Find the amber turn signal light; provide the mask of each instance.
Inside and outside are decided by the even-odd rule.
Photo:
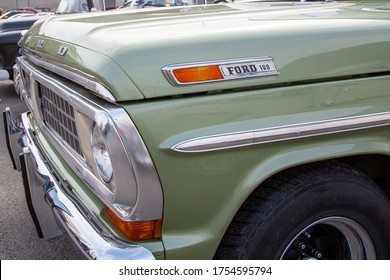
[[[126,221],[121,220],[112,210],[107,207],[105,207],[106,214],[115,225],[130,239],[135,240],[139,240],[156,239],[161,238],[161,234],[162,220],[138,221],[134,222]]]
[[[182,84],[189,83],[194,83],[198,82],[211,81],[223,79],[223,76],[218,66],[216,65],[212,65],[208,66],[204,66],[189,68],[185,68],[173,70],[173,74],[177,81]]]

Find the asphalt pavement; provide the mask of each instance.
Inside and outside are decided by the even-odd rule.
[[[5,140],[3,115],[1,113],[0,134],[0,260],[76,260],[85,258],[78,250],[67,235],[51,240],[45,240],[38,237],[30,215],[26,203],[22,180],[21,173],[13,169],[11,160],[8,153]],[[16,94],[14,90],[12,81],[0,81],[0,109],[2,113],[6,107],[11,107],[14,117],[28,109]]]

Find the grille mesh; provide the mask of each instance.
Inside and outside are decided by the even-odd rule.
[[[38,82],[39,94],[40,92],[42,110],[44,121],[46,125],[56,132],[57,132],[60,137],[78,153],[82,156],[82,152],[77,132],[76,124],[74,114],[74,109],[72,105],[54,92]]]

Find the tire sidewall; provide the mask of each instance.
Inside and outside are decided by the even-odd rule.
[[[312,182],[296,187],[294,192],[271,213],[268,214],[269,218],[264,220],[259,227],[255,238],[256,242],[249,248],[247,256],[258,259],[279,259],[289,244],[304,228],[313,223],[322,219],[332,217],[343,217],[354,221],[362,227],[369,235],[374,245],[377,259],[389,259],[389,245],[386,236],[389,236],[389,223],[388,218],[390,214],[388,202],[381,192],[376,191],[377,186],[361,179],[362,178],[338,178],[324,179],[317,182]]]

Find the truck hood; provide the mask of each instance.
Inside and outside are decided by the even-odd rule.
[[[43,23],[36,24],[29,32],[21,44],[27,51],[47,61],[79,71],[97,79],[109,89],[118,101],[123,101],[162,97],[203,92],[213,92],[244,87],[260,87],[307,81],[339,79],[356,75],[376,75],[388,72],[390,68],[390,5],[385,3],[357,3],[347,2],[325,3],[259,2],[239,2],[231,4],[151,9],[123,10],[77,15],[51,17]],[[207,62],[239,61],[254,57],[259,58],[266,57],[275,67],[273,74],[214,82],[179,85],[169,82],[162,69],[167,66],[184,64],[197,65]],[[58,55],[58,48],[65,46],[68,50],[65,55]],[[40,39],[44,44],[37,44]]]

